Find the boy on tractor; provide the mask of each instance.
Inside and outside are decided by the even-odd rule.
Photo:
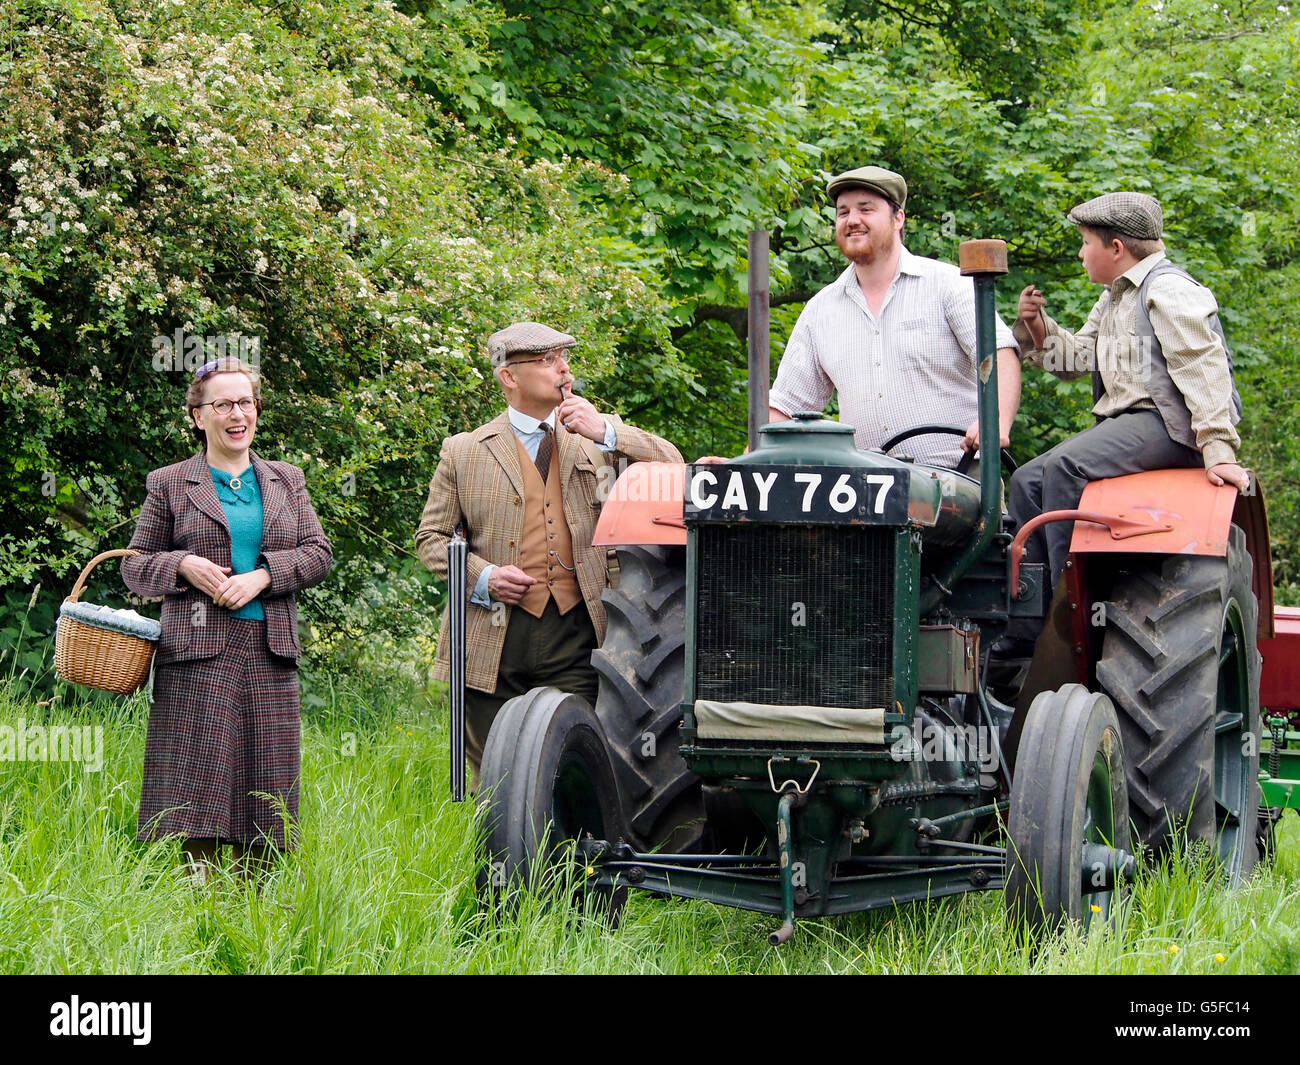
[[[1114,192],[1094,198],[1071,209],[1066,220],[1079,228],[1082,240],[1079,255],[1090,281],[1107,286],[1080,331],[1071,334],[1046,314],[1044,293],[1031,284],[1021,292],[1014,332],[1024,360],[1068,380],[1090,373],[1097,425],[1065,441],[1021,467],[1010,481],[1010,512],[1018,528],[1043,511],[1074,509],[1089,482],[1158,468],[1204,467],[1209,483],[1249,490],[1250,473],[1236,462],[1241,405],[1214,295],[1164,256],[1162,209],[1154,197],[1134,192]],[[1049,589],[1057,587],[1069,548],[1073,523],[1060,521],[1037,528],[1026,542],[1024,561],[1048,563]],[[1016,618],[993,653],[1000,659],[1030,658],[1042,619]]]

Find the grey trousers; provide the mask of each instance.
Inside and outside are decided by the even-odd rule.
[[[1010,484],[1010,513],[1019,529],[1030,519],[1046,511],[1077,508],[1087,482],[1154,469],[1200,467],[1203,461],[1200,451],[1172,441],[1157,410],[1132,410],[1104,420],[1093,427],[1064,441],[1017,469]],[[1059,581],[1069,549],[1074,522],[1055,522],[1039,528],[1026,541],[1023,561],[1049,564],[1049,595]],[[1011,621],[1007,635],[1024,639],[1036,638],[1043,624],[1042,619],[1023,618]]]

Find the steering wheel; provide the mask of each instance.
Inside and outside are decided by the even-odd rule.
[[[913,427],[894,435],[881,446],[881,450],[887,453],[900,443],[918,436],[937,434],[965,437],[966,429],[951,426],[923,425]],[[1016,471],[1018,465],[1006,448],[1001,448],[999,454],[1001,465],[1009,475]],[[966,474],[975,461],[975,451],[966,451],[956,467],[956,472]]]

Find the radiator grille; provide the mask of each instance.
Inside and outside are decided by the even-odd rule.
[[[855,526],[702,525],[697,528],[696,698],[790,705],[806,704],[839,707],[890,707],[893,701],[892,652],[895,529]]]

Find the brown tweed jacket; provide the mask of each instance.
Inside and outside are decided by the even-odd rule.
[[[506,413],[473,431],[446,438],[415,539],[418,555],[427,567],[444,580],[447,574],[446,546],[458,523],[463,524],[468,541],[467,596],[486,565],[518,565],[523,524],[523,485],[515,436]],[[561,431],[556,437],[565,515],[572,538],[578,582],[599,641],[605,637],[605,612],[600,598],[608,579],[606,549],[590,544],[602,502],[613,481],[612,472],[599,474],[603,466],[615,466],[620,456],[632,461],[684,461],[674,446],[650,433],[628,426],[612,415],[605,415],[616,428],[617,450],[605,453],[584,437]],[[485,692],[494,692],[511,607],[504,607],[504,614],[469,603],[466,624],[467,652],[466,685]],[[434,674],[441,680],[449,680],[449,654],[444,615]]]
[[[158,664],[206,658],[224,651],[229,630],[229,612],[178,576],[178,566],[187,554],[197,554],[223,567],[231,564],[231,534],[207,466],[205,452],[189,459],[151,472],[147,478],[147,493],[130,546],[143,554],[122,559],[121,570],[126,585],[140,597],[165,596],[161,614],[162,631],[157,652]],[[297,661],[301,655],[294,592],[324,580],[332,562],[332,548],[311,505],[301,469],[284,462],[263,460],[254,453],[251,458],[263,502],[263,537],[259,563],[266,562],[272,581],[261,597],[266,617],[268,648],[277,655]]]

